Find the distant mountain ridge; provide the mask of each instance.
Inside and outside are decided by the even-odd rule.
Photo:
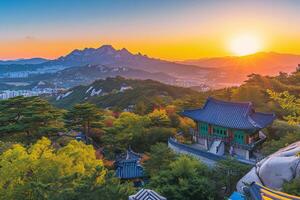
[[[218,57],[188,60],[177,62],[182,64],[186,64],[216,68],[229,71],[238,71],[239,73],[246,74],[257,73],[263,75],[277,75],[280,71],[289,73],[294,71],[298,64],[300,64],[300,55],[288,54],[279,53],[271,52],[260,52],[254,54],[243,56],[236,56]]]
[[[149,57],[140,53],[136,54],[133,54],[124,48],[119,50],[117,50],[110,45],[104,45],[98,48],[86,48],[82,50],[73,50],[70,54],[48,62],[55,65],[74,66],[78,66],[90,64],[97,64],[109,66],[114,67],[127,67],[146,71],[151,72],[160,72],[167,73],[171,75],[188,75],[200,73],[201,75],[201,70],[209,70],[195,66],[185,64],[181,64],[173,62],[152,58]]]
[[[104,45],[97,48],[86,48],[82,50],[76,49],[64,56],[51,60],[37,64],[0,64],[0,83],[9,81],[14,82],[23,81],[32,83],[34,81],[42,80],[53,81],[54,84],[60,83],[72,87],[78,84],[88,84],[97,79],[103,79],[108,77],[123,76],[127,78],[143,79],[153,79],[164,83],[187,87],[208,86],[208,88],[221,88],[240,84],[247,79],[247,75],[254,73],[265,75],[276,75],[279,71],[288,72],[294,71],[300,61],[300,55],[284,54],[271,52],[267,53],[262,52],[251,55],[239,57],[226,57],[208,58],[175,62],[168,61],[149,57],[140,53],[134,54],[124,48],[120,49],[116,49],[110,45]],[[25,61],[18,61],[24,63],[34,62],[30,59]]]
[[[104,79],[108,77],[112,77],[121,76],[126,78],[130,78],[142,80],[150,79],[158,81],[169,84],[174,84],[177,79],[165,73],[159,72],[155,73],[147,72],[142,70],[129,68],[125,67],[110,67],[103,65],[95,65],[89,64],[83,66],[75,67],[71,67],[60,71],[50,76],[49,77],[48,81],[55,82],[59,86],[69,87],[73,87],[77,85],[83,85],[89,84],[94,81],[98,79]]]
[[[21,65],[26,64],[39,64],[44,63],[50,60],[42,58],[30,58],[28,59],[24,59],[8,60],[0,60],[0,65],[4,65],[19,64]]]
[[[22,65],[18,64],[10,65],[3,65],[0,69],[0,77],[6,80],[15,81],[19,78],[22,78],[22,81],[27,80],[32,76],[36,77],[55,76],[62,71],[63,71],[65,75],[68,69],[77,75],[70,78],[79,78],[81,72],[83,78],[94,77],[91,81],[108,77],[119,75],[129,78],[144,79],[152,79],[166,83],[189,87],[190,86],[196,86],[205,82],[214,81],[210,78],[210,74],[216,76],[212,69],[189,65],[181,64],[164,60],[157,59],[149,57],[140,53],[134,54],[123,48],[118,50],[110,45],[104,45],[97,48],[86,48],[82,50],[75,49],[65,56],[39,64],[30,64]],[[85,66],[103,66],[117,69],[114,73],[108,73],[105,71],[101,74],[98,68],[86,68],[86,70],[81,68]],[[117,70],[121,68],[129,69],[125,72],[124,70],[121,74]],[[74,80],[73,83],[78,83],[81,81]],[[93,76],[97,73],[97,77]]]

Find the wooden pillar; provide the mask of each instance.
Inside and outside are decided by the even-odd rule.
[[[232,141],[234,137],[233,132],[231,129],[226,130],[228,131],[229,142],[230,141]]]
[[[244,142],[245,144],[249,144],[249,135],[245,133]]]

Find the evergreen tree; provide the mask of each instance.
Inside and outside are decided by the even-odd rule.
[[[225,195],[230,195],[234,190],[235,192],[237,182],[251,169],[251,166],[247,165],[241,163],[235,159],[231,158],[229,158],[222,160],[218,161],[217,165],[214,168],[214,175],[217,183],[220,189],[220,192],[225,186]]]
[[[148,186],[158,192],[164,196],[168,199],[177,200],[191,200],[189,199],[197,200],[201,200],[206,199],[211,200],[215,198],[217,193],[215,189],[215,183],[209,178],[212,174],[208,167],[204,164],[193,158],[185,156],[181,156],[171,163],[167,169],[161,171],[151,178],[150,182]]]
[[[38,97],[16,97],[6,100],[0,101],[0,131],[1,137],[8,136],[13,134],[17,134],[26,133],[27,137],[39,138],[44,135],[49,135],[57,132],[63,130],[64,126],[63,119],[62,121],[63,112],[55,108],[46,101]]]
[[[165,144],[163,143],[158,143],[156,144],[151,146],[149,157],[151,157],[149,159],[145,161],[144,165],[147,173],[149,176],[153,176],[157,174],[161,171],[166,169],[169,167],[170,163],[174,161],[176,157],[175,153]]]
[[[93,104],[87,103],[83,103],[81,104],[77,104],[67,112],[65,116],[66,122],[66,126],[69,128],[80,131],[87,135],[90,135],[92,127],[93,128],[100,128],[103,126],[102,121],[103,117],[101,111]]]

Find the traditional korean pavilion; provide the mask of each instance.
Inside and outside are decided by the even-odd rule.
[[[209,97],[206,102],[203,108],[191,110],[184,110],[182,115],[191,118],[196,122],[197,126],[196,130],[193,131],[194,140],[198,143],[200,147],[212,153],[219,155],[223,155],[227,152],[240,158],[249,160],[255,147],[266,139],[266,137],[260,130],[271,124],[275,120],[275,115],[266,113],[256,112],[251,102],[230,102],[218,100],[211,97]]]
[[[128,151],[127,149],[126,155],[122,157],[124,158],[119,158],[116,162],[116,176],[124,180],[134,180],[135,185],[138,186],[142,184],[142,179],[144,176],[144,172],[143,168],[140,164],[141,155],[129,149]]]

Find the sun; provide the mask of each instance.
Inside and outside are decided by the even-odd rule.
[[[242,56],[252,54],[257,52],[261,50],[262,48],[262,44],[258,37],[257,37],[253,35],[245,34],[246,35],[241,35],[234,38],[230,43],[230,49],[232,52],[233,53],[238,56]]]

